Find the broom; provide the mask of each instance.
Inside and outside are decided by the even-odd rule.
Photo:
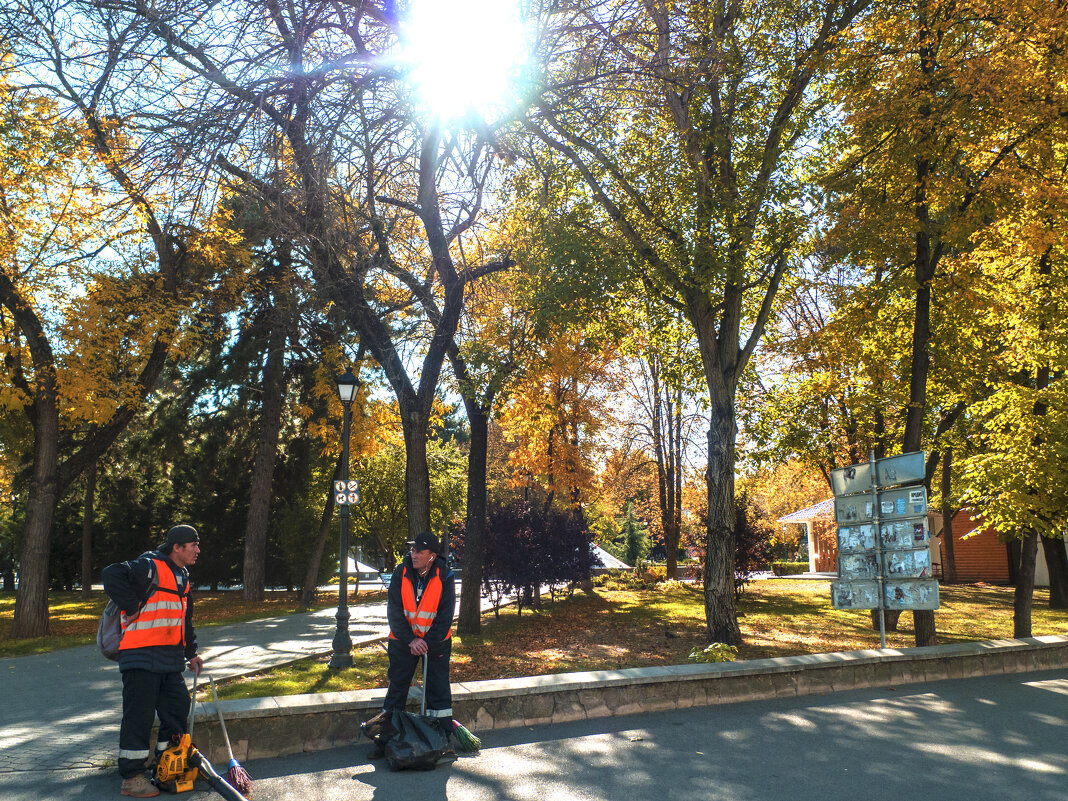
[[[234,757],[216,690],[213,677],[209,675],[213,698],[230,759],[227,774],[227,781],[244,796],[250,799],[252,794],[252,780],[247,772]]]
[[[456,743],[458,751],[465,753],[471,753],[479,751],[481,747],[481,740],[458,721],[454,720],[452,736]]]
[[[464,753],[470,753],[477,752],[481,747],[481,740],[457,721],[453,719],[453,730],[450,735],[456,740],[457,750]],[[425,715],[426,707],[426,683],[428,664],[427,656],[425,654],[422,659],[423,665],[423,677],[422,688],[423,692],[421,704],[421,715]]]

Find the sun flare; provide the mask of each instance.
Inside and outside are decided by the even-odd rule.
[[[420,101],[430,113],[443,120],[456,120],[474,115],[482,122],[493,123],[518,101],[523,83],[522,77],[529,57],[527,34],[518,5],[512,0],[414,0],[402,29],[404,62],[410,65],[409,76]]]

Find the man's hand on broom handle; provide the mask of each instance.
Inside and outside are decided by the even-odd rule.
[[[415,656],[421,656],[427,653],[428,647],[424,639],[420,637],[414,637],[409,646],[411,654]]]

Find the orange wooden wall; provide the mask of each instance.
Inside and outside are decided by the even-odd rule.
[[[979,581],[1008,584],[1010,580],[1009,565],[1006,545],[998,541],[994,531],[984,530],[966,539],[960,539],[975,528],[976,524],[968,510],[962,510],[954,516],[952,527],[954,542],[954,553],[958,580],[964,582]],[[946,550],[943,542],[942,549],[943,565],[946,561]]]

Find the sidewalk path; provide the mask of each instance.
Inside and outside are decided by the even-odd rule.
[[[94,645],[57,650],[46,654],[0,659],[0,773],[109,767],[114,765],[121,712],[121,680],[117,665],[104,659]],[[329,651],[336,627],[336,608],[221,626],[196,629],[207,672],[217,679],[250,673]],[[384,600],[377,603],[351,605],[349,630],[355,648],[388,635]],[[483,599],[483,608],[490,608],[489,600]]]

